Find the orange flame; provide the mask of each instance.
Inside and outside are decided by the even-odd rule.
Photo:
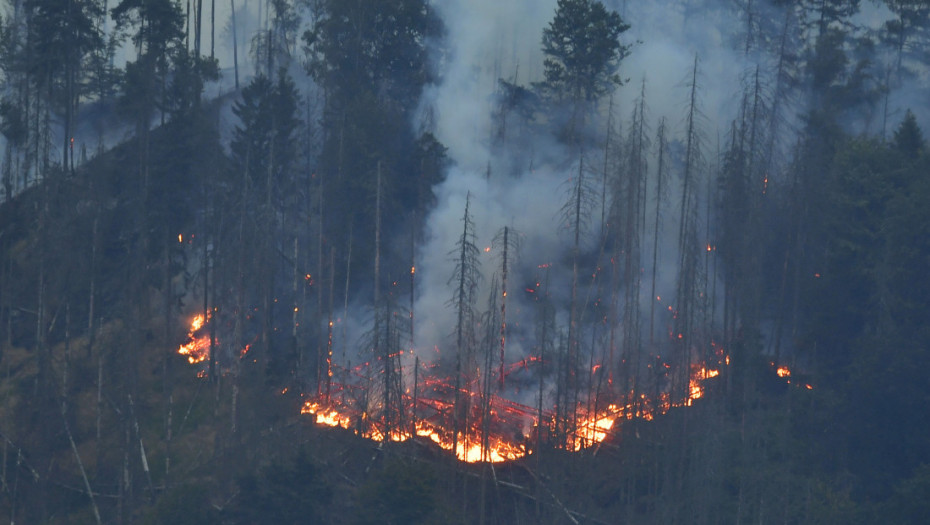
[[[543,432],[550,436],[562,434],[567,450],[579,451],[600,444],[619,431],[617,420],[638,418],[648,420],[677,406],[690,406],[694,400],[704,396],[704,381],[720,375],[721,371],[694,364],[691,372],[689,393],[685,399],[675,402],[666,391],[653,400],[641,393],[634,398],[632,391],[626,398],[627,403],[613,403],[595,411],[584,408],[583,403],[576,405],[576,415],[558,423],[552,412],[539,413],[531,407],[520,405],[492,394],[490,400],[482,398],[468,388],[462,388],[461,393],[481,402],[472,403],[468,429],[459,429],[458,440],[449,429],[448,415],[452,412],[452,403],[438,399],[430,399],[422,393],[430,388],[438,397],[447,399],[452,388],[441,378],[432,376],[421,379],[417,409],[413,410],[409,389],[404,399],[406,413],[420,415],[413,424],[401,424],[389,432],[385,430],[385,424],[367,410],[351,406],[352,402],[322,395],[306,401],[300,413],[314,416],[316,424],[342,428],[374,441],[405,441],[411,439],[428,439],[444,450],[454,453],[461,462],[503,462],[517,459],[532,453],[532,443],[536,442],[535,434]],[[479,405],[486,407],[483,415]],[[429,412],[433,416],[421,417]]]
[[[690,406],[705,395],[706,381],[721,374],[719,367],[729,364],[729,357],[722,348],[715,347],[716,363],[691,364],[688,392],[676,400],[669,392],[659,392],[653,397],[641,392],[617,393],[610,394],[612,403],[603,408],[585,408],[582,402],[564,411],[575,415],[557,422],[554,413],[518,404],[493,394],[488,398],[478,395],[476,385],[461,387],[460,392],[472,400],[467,428],[459,428],[457,437],[450,429],[449,418],[454,406],[448,400],[454,391],[449,379],[430,374],[420,379],[419,397],[411,397],[409,388],[402,400],[402,414],[412,415],[414,419],[398,424],[393,428],[378,416],[372,416],[381,408],[355,406],[349,397],[340,400],[338,395],[327,393],[305,401],[301,408],[301,414],[312,415],[316,424],[342,428],[374,441],[406,441],[410,439],[430,440],[444,450],[454,453],[460,461],[497,463],[515,460],[533,453],[533,444],[539,441],[541,436],[562,436],[556,439],[568,450],[578,451],[601,444],[621,431],[617,421],[637,419],[650,421],[674,407]],[[211,317],[197,314],[191,321],[187,342],[178,348],[178,353],[186,356],[191,364],[201,363],[210,357],[210,334],[199,335]],[[667,376],[673,369],[657,355],[654,370]],[[776,373],[783,378],[791,378],[791,371],[785,366],[777,366]],[[528,362],[539,362],[539,357],[529,357],[512,366],[526,368]],[[596,373],[603,365],[594,363],[591,373]],[[240,359],[250,351],[247,344],[241,351]],[[197,377],[205,377],[207,371],[200,369]],[[370,362],[356,366],[356,372]],[[285,395],[289,390],[285,388],[279,392]],[[429,388],[433,399],[426,393]]]
[[[209,335],[202,335],[198,337],[196,334],[204,325],[205,319],[202,314],[198,314],[192,321],[188,336],[188,342],[179,346],[178,353],[187,357],[190,364],[196,364],[204,361],[209,357],[210,347],[210,339]]]

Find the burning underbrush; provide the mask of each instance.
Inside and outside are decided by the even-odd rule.
[[[595,381],[594,377],[603,372],[600,365],[593,366],[592,377],[585,380],[575,379],[576,384],[586,383],[592,387],[560,397],[539,384],[534,407],[511,400],[522,397],[516,393],[498,388],[496,379],[483,378],[479,370],[457,388],[452,376],[441,373],[439,365],[418,363],[415,371],[401,371],[399,375],[408,386],[387,397],[373,379],[380,371],[377,363],[364,363],[348,370],[329,362],[315,394],[305,394],[300,411],[320,425],[339,427],[376,442],[417,440],[431,442],[465,462],[506,462],[530,455],[539,447],[552,447],[575,451],[596,447],[617,438],[626,420],[650,420],[676,407],[688,407],[701,398],[729,365],[729,358],[721,347],[714,346],[713,358],[689,364],[687,378],[657,356],[655,364],[646,367],[651,380],[624,392],[617,383],[632,384],[636,381]],[[199,377],[205,377],[211,349],[220,348],[216,336],[207,329],[210,319],[198,314],[192,321],[187,341],[177,349],[193,365],[199,365]],[[533,356],[511,366],[510,370],[528,370],[546,365],[543,359]],[[784,382],[791,383],[792,375],[788,367],[772,364],[773,373]],[[563,403],[545,403],[557,398]],[[240,358],[248,352],[247,345]],[[385,399],[391,404],[386,410]]]
[[[211,341],[209,334],[203,333],[205,322],[205,315],[199,314],[192,320],[187,340],[187,342],[179,347],[178,353],[187,357],[189,364],[195,364],[200,363],[208,359],[210,351]]]
[[[304,401],[301,413],[313,416],[318,424],[344,428],[374,441],[419,439],[430,440],[443,449],[454,453],[459,460],[467,462],[503,462],[517,459],[533,453],[535,447],[554,446],[574,451],[598,446],[618,433],[622,421],[636,418],[650,420],[674,407],[689,406],[704,394],[706,382],[719,375],[719,370],[694,365],[692,371],[688,392],[684,398],[673,400],[667,391],[655,396],[630,392],[626,396],[613,393],[608,389],[598,394],[586,395],[570,408],[531,406],[518,403],[496,393],[482,394],[479,384],[460,389],[456,397],[451,378],[429,377],[403,396],[402,414],[406,416],[390,423],[376,414],[384,412],[380,404],[374,403],[365,404],[365,396],[353,395],[354,389],[348,385],[334,383],[330,396],[316,395]]]

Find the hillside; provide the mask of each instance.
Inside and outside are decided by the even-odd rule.
[[[0,518],[15,523],[851,523],[924,523],[930,512],[929,368],[930,152],[926,139],[930,10],[918,1],[511,0],[326,0],[184,5],[176,0],[33,0],[7,3],[0,26]]]

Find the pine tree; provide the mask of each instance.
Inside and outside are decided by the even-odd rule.
[[[618,73],[621,61],[629,54],[629,47],[620,43],[619,38],[629,27],[616,12],[610,11],[598,0],[558,0],[553,19],[543,31],[542,48],[544,55],[544,81],[538,85],[546,95],[558,102],[570,104],[570,118],[564,129],[560,130],[561,137],[569,144],[578,140],[578,134],[584,130],[587,115],[596,101],[623,82]]]

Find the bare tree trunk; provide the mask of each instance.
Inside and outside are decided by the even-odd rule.
[[[84,465],[72,435],[67,418],[67,410],[65,402],[62,400],[61,409],[61,413],[64,426],[70,445],[81,474],[87,496],[88,496],[94,516],[97,525],[101,525],[102,521],[100,515],[89,481]]]
[[[299,257],[299,235],[295,232],[293,242],[293,251],[292,292],[293,302],[291,326],[291,350],[292,354],[297,361],[298,370],[301,362],[300,358],[299,323],[300,308],[303,304],[300,300],[300,273],[298,265]]]
[[[194,46],[195,52],[195,56],[199,58],[201,55],[201,40],[202,22],[203,0],[196,0],[195,29],[195,42]]]
[[[317,196],[318,228],[316,256],[318,272],[323,272],[324,220],[325,215],[324,196],[324,176],[320,175]],[[323,368],[323,362],[325,353],[323,349],[322,332],[317,336],[317,349],[315,362],[316,370],[316,386],[318,395],[322,394],[324,387]],[[321,293],[317,293],[317,312],[322,312],[323,306],[323,298]],[[321,279],[322,274],[318,275]]]
[[[509,227],[505,226],[503,230],[503,246],[501,279],[501,283],[500,334],[499,332],[500,348],[499,379],[499,389],[503,391],[505,379],[504,372],[505,360],[506,338],[507,331],[506,318],[507,281],[508,269],[508,251],[510,247],[509,231]]]
[[[239,77],[238,54],[238,45],[237,28],[236,17],[235,0],[230,0],[231,13],[233,48],[234,67],[235,83],[235,88],[238,93],[239,87]]]
[[[152,480],[147,457],[137,417],[135,416],[134,405],[131,394],[128,398],[130,416],[132,419],[132,423],[135,436],[138,442],[139,448],[140,459],[145,477],[149,488],[151,502],[154,502],[155,498],[155,492]]]
[[[165,484],[169,484],[169,479],[171,463],[171,448],[173,436],[173,398],[172,363],[173,352],[171,339],[173,291],[171,284],[171,239],[166,235],[164,242],[164,281],[163,285],[165,290],[164,333],[163,346],[165,353],[162,359],[163,387],[163,394],[165,398],[166,410],[164,451],[165,449]],[[207,298],[206,275],[205,273],[204,308],[204,321],[208,323],[206,308]],[[211,370],[211,381],[213,381],[213,370]],[[211,355],[210,359],[212,366],[213,356]]]
[[[46,293],[46,263],[45,248],[47,244],[47,233],[49,189],[45,183],[42,193],[43,201],[41,205],[38,228],[38,243],[40,247],[37,289],[36,316],[36,352],[38,372],[34,386],[34,396],[45,395],[48,390],[50,359],[46,345],[46,324],[45,315],[46,303],[45,299]]]
[[[89,268],[90,278],[88,300],[88,324],[87,328],[88,338],[88,342],[86,350],[86,357],[91,357],[95,340],[96,330],[95,320],[96,286],[97,245],[99,217],[99,206],[95,206],[95,214],[92,227],[91,244],[91,252]]]
[[[344,286],[343,305],[342,340],[342,351],[341,360],[344,365],[346,364],[346,349],[348,346],[347,331],[348,309],[350,282],[352,256],[353,234],[353,225],[350,220],[349,228],[347,253],[346,262],[346,274]]]
[[[331,393],[331,389],[333,374],[333,356],[334,322],[333,318],[334,306],[335,270],[335,247],[332,247],[330,251],[329,298],[328,312],[327,335],[326,370],[325,399],[329,401]]]
[[[700,148],[697,127],[698,110],[697,105],[697,73],[698,59],[695,55],[692,75],[687,124],[686,146],[680,214],[679,243],[679,273],[677,290],[676,335],[681,352],[679,365],[673,387],[673,397],[683,398],[688,395],[688,380],[690,376],[693,310],[693,304],[696,282],[696,261],[695,200],[695,182],[700,154]]]
[[[98,476],[100,471],[102,462],[101,460],[102,452],[102,432],[103,398],[103,352],[98,350],[97,361],[97,375],[96,410],[95,433],[96,457],[96,462]]]
[[[236,273],[236,303],[234,329],[235,350],[239,351],[244,348],[243,333],[244,328],[245,302],[245,210],[248,192],[249,166],[251,154],[250,148],[246,153],[246,159],[241,186],[240,201],[242,209],[239,210],[237,266]],[[233,365],[233,376],[231,393],[230,432],[234,437],[238,429],[238,403],[241,374],[241,356],[234,354],[232,355]]]
[[[379,160],[376,170],[376,202],[375,206],[374,275],[374,295],[373,299],[374,313],[374,346],[373,351],[374,359],[382,358],[383,362],[384,389],[382,403],[382,413],[384,417],[385,431],[386,437],[391,432],[392,428],[391,422],[390,391],[391,378],[389,345],[382,344],[381,327],[381,304],[380,289],[381,285],[380,274],[381,237],[381,163]]]
[[[578,400],[580,385],[578,378],[578,366],[579,362],[578,349],[578,321],[579,317],[578,306],[578,265],[580,253],[580,242],[582,218],[582,206],[584,187],[584,157],[582,152],[579,156],[579,167],[575,193],[573,197],[573,212],[572,279],[571,289],[567,365],[568,392],[572,395],[570,401],[571,419],[568,430],[571,436],[575,436],[576,432]]]
[[[468,345],[471,339],[465,331],[471,329],[473,292],[478,280],[477,259],[478,248],[474,245],[473,225],[469,213],[470,192],[466,197],[462,234],[457,247],[460,253],[456,265],[456,272],[453,278],[457,281],[453,299],[457,317],[456,330],[456,348],[453,413],[453,454],[458,453],[459,433],[461,429],[464,443],[463,450],[467,449],[467,415],[468,397],[463,403],[461,393],[463,379],[463,363],[469,350]]]
[[[667,143],[665,135],[666,129],[665,118],[660,121],[657,136],[658,145],[657,162],[657,180],[655,214],[655,228],[653,238],[653,247],[651,277],[651,300],[649,332],[651,352],[655,349],[654,335],[655,315],[655,305],[658,300],[656,293],[657,284],[658,252],[661,224],[661,207],[665,189],[664,188],[667,170],[665,160]]]

